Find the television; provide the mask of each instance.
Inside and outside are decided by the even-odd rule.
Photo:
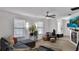
[[[71,18],[69,20],[69,24],[68,22],[67,27],[74,28],[79,28],[79,16],[75,16],[77,17]]]

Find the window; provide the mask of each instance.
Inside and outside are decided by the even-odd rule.
[[[19,29],[21,28],[17,29],[14,29],[14,36],[17,37],[23,37],[24,35],[24,29]]]
[[[14,22],[14,37],[24,37],[25,33],[25,20],[15,19]]]
[[[43,22],[39,21],[40,22],[36,22],[35,24],[37,28],[38,32],[38,34],[43,34]]]

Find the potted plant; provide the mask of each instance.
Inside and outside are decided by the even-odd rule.
[[[30,27],[29,26],[30,36],[33,36],[37,38],[38,34],[37,28],[36,28],[35,24],[33,25]]]

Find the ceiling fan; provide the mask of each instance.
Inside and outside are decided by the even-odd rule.
[[[50,14],[50,12],[48,10],[46,13],[46,17],[55,18],[56,18],[56,15],[54,14]]]
[[[70,9],[73,11],[78,10],[79,10],[79,7],[75,7]]]

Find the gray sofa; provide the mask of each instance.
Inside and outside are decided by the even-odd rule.
[[[35,47],[35,43],[36,41],[28,39],[24,40],[22,40],[17,42],[13,47],[15,47],[12,49],[16,51],[17,49],[18,51],[21,50],[23,51],[24,49],[24,51],[29,50],[34,47]]]
[[[30,47],[26,45],[19,41],[19,42],[16,43],[13,47],[13,51],[25,51],[30,50]]]
[[[17,41],[17,43],[13,45],[13,47],[10,46],[9,42],[5,38],[2,38],[0,39],[0,49],[1,51],[16,51],[17,50],[17,51],[27,51],[27,50],[30,50],[31,47],[30,46],[32,46],[33,44],[30,43],[36,42],[31,40],[22,40],[22,41]],[[35,45],[35,44],[34,45]]]

